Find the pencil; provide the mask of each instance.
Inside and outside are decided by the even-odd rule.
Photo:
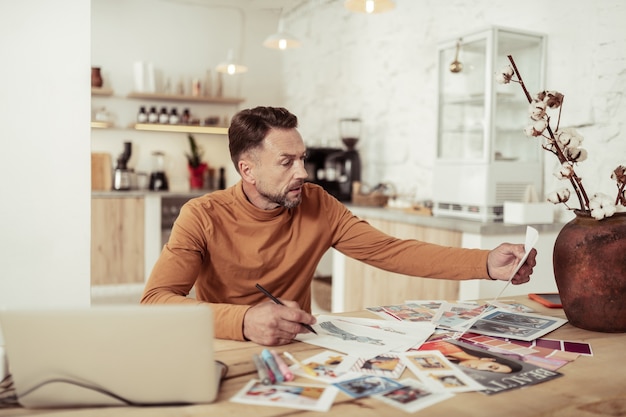
[[[293,362],[308,374],[312,376],[316,377],[318,376],[316,372],[310,367],[304,364],[291,355],[290,353],[285,351],[283,353],[287,358]]]
[[[264,361],[270,370],[274,375],[275,379],[277,383],[282,383],[285,379],[279,368],[279,367],[269,350],[265,349],[261,352],[261,357]]]
[[[259,378],[264,385],[268,385],[272,384],[271,378],[270,378],[267,367],[259,355],[253,353],[253,359]]]
[[[281,373],[283,376],[285,381],[291,381],[295,378],[293,374],[287,365],[279,354],[274,350],[270,350],[270,352],[275,360]]]
[[[257,282],[256,287],[256,288],[260,290],[262,292],[275,303],[280,305],[284,305],[279,299],[274,296],[268,291],[259,284]],[[300,323],[301,325],[311,332],[317,335],[317,332],[309,325],[308,324]]]

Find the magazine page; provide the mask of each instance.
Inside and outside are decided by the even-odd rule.
[[[559,318],[529,313],[520,313],[498,308],[494,310],[488,311],[479,317],[466,331],[487,335],[526,341],[531,341],[541,337],[567,323],[567,320]]]
[[[363,374],[382,376],[393,379],[398,379],[402,374],[406,366],[404,362],[402,362],[399,356],[390,354],[380,354],[368,359],[362,358],[357,359],[351,369],[351,371]]]
[[[432,321],[438,328],[456,330],[461,330],[467,327],[472,323],[482,314],[487,310],[494,308],[494,307],[486,304],[482,305],[459,303],[450,303],[446,302],[442,303]]]
[[[320,353],[303,360],[299,365],[297,364],[290,366],[290,368],[294,374],[326,383],[333,383],[341,380],[350,379],[360,376],[359,374],[350,370],[358,358],[354,357],[334,351],[326,350]]]
[[[380,326],[369,326],[363,325],[363,320],[355,318],[355,322],[351,322],[349,317],[341,317],[326,315],[318,315],[316,324],[312,326],[318,334],[307,333],[297,335],[296,340],[359,357],[369,358],[379,354],[399,349],[405,350],[425,340],[432,332],[432,328],[423,329],[426,334],[421,334],[417,329],[410,334],[396,332]],[[372,321],[388,324],[392,322],[372,319]]]
[[[441,300],[417,300],[413,301],[407,301],[403,304],[374,307],[369,307],[366,309],[388,320],[395,320],[407,322],[414,322],[419,323],[430,322],[441,305],[445,301]]]
[[[385,320],[351,317],[339,317],[336,321],[359,325],[391,333],[392,336],[404,336],[405,340],[404,344],[397,345],[392,351],[400,353],[419,345],[425,342],[434,332],[436,328],[431,322],[424,322],[402,321],[398,322]]]
[[[266,385],[259,380],[253,379],[229,400],[233,402],[256,405],[261,405],[292,408],[316,411],[329,411],[338,392],[336,388],[330,385],[321,386],[292,382],[282,384]]]
[[[491,395],[540,383],[549,381],[563,375],[561,373],[540,367],[533,364],[524,362],[509,355],[495,353],[457,340],[450,339],[443,341],[426,342],[420,349],[427,350],[438,350],[458,368],[484,387],[483,393]]]
[[[482,385],[478,383],[455,366],[438,350],[419,350],[405,353],[402,357],[408,367],[419,381],[439,391],[449,392],[454,393],[472,391],[479,391],[485,389]]]
[[[556,370],[569,363],[575,360],[581,355],[585,355],[592,356],[592,349],[590,344],[583,342],[566,341],[540,338],[530,342],[522,341],[511,339],[504,339],[485,335],[470,333],[466,333],[458,339],[464,342],[498,353],[519,355],[524,362],[528,362],[547,369]]]
[[[443,392],[436,391],[412,378],[408,378],[399,381],[403,386],[382,394],[377,394],[371,397],[409,413],[414,413],[427,407],[452,397],[455,394],[448,392]]]

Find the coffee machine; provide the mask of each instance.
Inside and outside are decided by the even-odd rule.
[[[307,180],[320,185],[328,192],[342,202],[350,202],[352,195],[352,185],[354,181],[361,181],[361,164],[359,154],[355,148],[360,136],[361,120],[354,118],[349,119],[340,119],[339,126],[341,139],[347,149],[332,147],[320,147],[308,148],[308,155],[306,165],[308,176]]]
[[[305,166],[307,173],[307,181],[312,182],[321,186],[332,195],[336,197],[339,191],[336,181],[332,178],[326,175],[326,161],[329,156],[335,154],[342,152],[342,149],[337,147],[309,147],[307,150],[307,156]]]

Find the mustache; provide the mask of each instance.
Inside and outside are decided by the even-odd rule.
[[[297,181],[294,183],[289,185],[289,190],[294,190],[302,187],[304,183],[304,181]]]

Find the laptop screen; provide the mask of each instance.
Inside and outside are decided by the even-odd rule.
[[[210,403],[215,400],[219,384],[219,370],[215,365],[213,347],[213,322],[212,311],[208,305],[179,305],[130,305],[12,310],[0,311],[0,328],[4,335],[8,366],[20,404],[30,408],[117,405],[144,405]]]

